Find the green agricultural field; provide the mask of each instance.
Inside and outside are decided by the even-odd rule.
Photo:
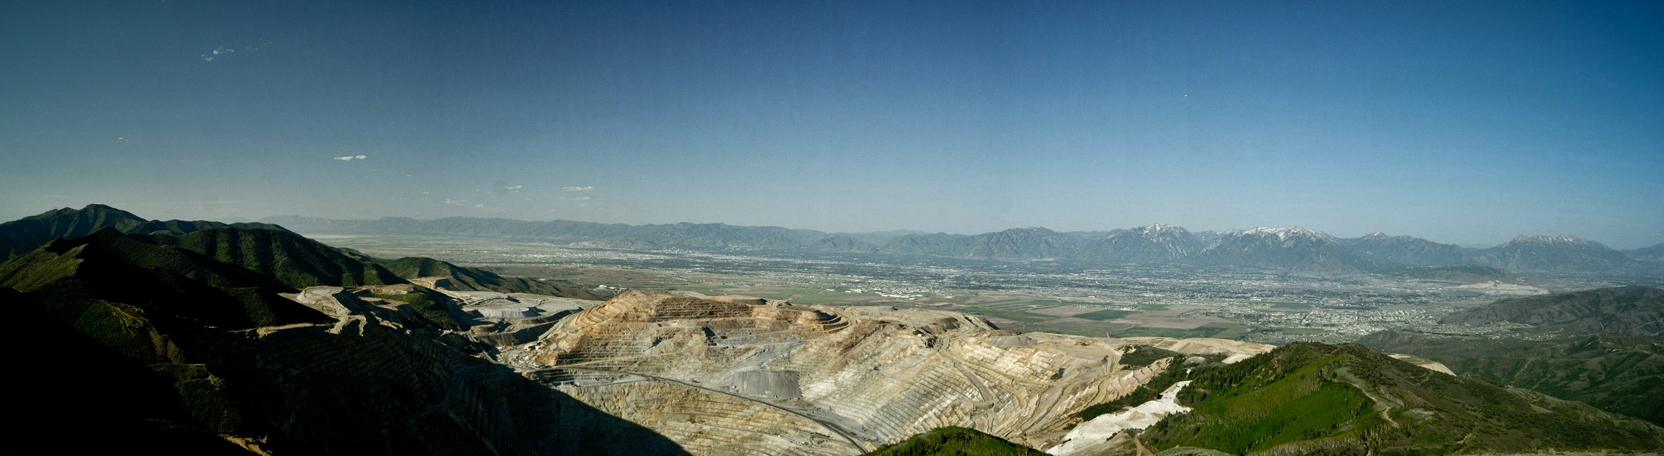
[[[1324,334],[1330,331],[1320,328],[1268,328],[1263,331],[1294,335],[1315,335]]]
[[[1140,313],[1135,311],[1130,311],[1110,309],[1106,309],[1083,314],[1078,314],[1073,317],[1078,318],[1099,321],[1111,320],[1121,318],[1131,314]]]
[[[1038,324],[1026,324],[1010,328],[1004,328],[1025,332],[1044,332],[1092,337],[1104,337],[1115,332],[1132,327],[1128,324],[1086,321],[1082,322],[1065,322]]]
[[[1057,317],[1030,313],[1025,310],[1012,310],[995,308],[975,307],[968,307],[964,308],[952,309],[955,311],[988,317],[1019,321],[1022,322],[1037,322],[1059,318]]]
[[[1236,323],[1210,323],[1199,327],[1188,329],[1141,327],[1133,327],[1113,333],[1113,337],[1162,337],[1185,338],[1219,338],[1230,339],[1242,336],[1252,330],[1248,326]]]
[[[1085,302],[1067,301],[1040,299],[1035,300],[1030,300],[1026,302],[1027,304],[1045,307],[1049,307],[1071,305],[1096,306],[1100,306],[1104,305],[1103,303]]]
[[[1207,337],[1205,336],[1191,336],[1193,330],[1170,328],[1136,327],[1129,328],[1111,333],[1115,337],[1171,337],[1175,338],[1198,337]]]
[[[759,293],[758,295],[764,297],[778,299],[790,298],[794,303],[803,304],[844,304],[861,295],[843,292],[841,288],[833,288],[834,291],[828,291],[824,288],[783,288],[770,291],[772,293]]]
[[[1235,339],[1251,331],[1253,329],[1245,325],[1233,323],[1211,323],[1197,329],[1208,328],[1223,328],[1218,332],[1214,333],[1211,337],[1226,339]]]

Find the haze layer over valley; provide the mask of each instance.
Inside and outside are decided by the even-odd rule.
[[[1155,226],[1106,232],[1058,233],[1043,229],[1018,229],[972,236],[911,233],[834,234],[767,227],[689,224],[642,226],[476,219],[346,221],[274,217],[263,221],[283,223],[333,243],[384,256],[426,254],[465,264],[494,267],[529,275],[547,274],[581,282],[603,294],[629,288],[692,290],[714,295],[741,294],[812,304],[873,304],[950,309],[985,316],[1005,328],[1087,335],[1223,337],[1274,343],[1296,340],[1348,341],[1382,329],[1420,328],[1462,335],[1482,335],[1502,330],[1494,325],[1440,325],[1439,320],[1452,311],[1506,297],[1625,285],[1664,284],[1664,264],[1570,237],[1521,238],[1489,249],[1470,249],[1403,236],[1371,235],[1347,240],[1297,228],[1191,233],[1179,227]],[[1517,266],[1521,273],[1487,264]]]
[[[1664,433],[1634,387],[1657,379],[1649,357],[1621,375],[1592,377],[1613,386],[1602,394],[1520,372],[1504,387],[1486,367],[1510,360],[1450,358],[1451,336],[1486,335],[1496,356],[1539,356],[1566,337],[1611,333],[1615,351],[1643,350],[1664,334],[1664,291],[1643,285],[1473,304],[1429,301],[1368,309],[1341,298],[1476,297],[1457,283],[1370,274],[1337,278],[1182,268],[1167,269],[1178,282],[1164,283],[1140,268],[1078,270],[1056,264],[915,257],[911,263],[566,247],[462,237],[332,236],[360,248],[332,247],[274,224],[150,220],[96,204],[0,224],[0,233],[22,252],[0,264],[0,297],[38,320],[23,336],[60,340],[70,358],[28,359],[34,365],[79,376],[92,371],[70,359],[93,359],[118,389],[75,395],[76,385],[30,379],[25,387],[72,396],[78,408],[104,402],[100,416],[75,428],[114,437],[83,448],[190,448],[193,453],[323,454],[879,454],[944,451],[956,445],[1058,455],[1137,454],[1154,450],[1256,452],[1646,450],[1664,447]],[[1350,339],[1373,319],[1323,329],[1267,326],[1271,314],[1308,322],[1372,311],[1410,322],[1363,338],[1417,354],[1382,354],[1359,344],[1255,343],[1280,337]],[[49,409],[28,425],[27,449],[68,428],[73,409]],[[1261,305],[1256,294],[1332,296],[1316,306]],[[1218,291],[1168,296],[1135,288],[1135,284]],[[890,286],[929,277],[942,288],[901,293]],[[1047,290],[1101,292],[1073,302],[1035,293]],[[830,276],[844,282],[831,289],[793,289]],[[584,283],[600,276],[639,282],[636,286]],[[1640,419],[1566,399],[1592,400]],[[400,255],[410,249],[433,252],[442,259]],[[1224,274],[1215,289],[1196,276]],[[1518,283],[1576,284],[1521,277]],[[1460,372],[1427,357],[1453,360]],[[1391,287],[1389,278],[1421,283]]]

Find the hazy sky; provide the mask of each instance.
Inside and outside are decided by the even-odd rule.
[[[633,223],[708,222],[846,231],[907,229],[971,233],[1037,225],[1063,231],[1100,230],[1164,223],[1197,230],[1299,225],[1350,238],[1377,230],[1463,244],[1496,244],[1519,234],[1572,234],[1627,249],[1664,242],[1664,2],[1191,2],[572,2],[170,2],[0,2],[0,218],[8,220],[57,208],[105,202],[150,218],[220,219],[288,214],[337,218],[476,216]]]

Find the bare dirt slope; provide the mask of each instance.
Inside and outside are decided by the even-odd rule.
[[[561,322],[538,342],[525,347],[536,364],[520,366],[572,397],[661,433],[695,454],[783,453],[854,454],[943,426],[964,426],[1030,445],[1056,443],[1073,412],[1120,396],[1148,380],[1167,364],[1123,366],[1118,362],[1127,343],[1114,339],[997,330],[978,317],[934,310],[844,307],[791,308],[694,296],[631,291]],[[1247,355],[1270,347],[1206,343],[1205,349]]]

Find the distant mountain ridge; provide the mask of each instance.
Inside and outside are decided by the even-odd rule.
[[[1085,257],[1110,262],[1149,264],[1169,263],[1184,260],[1207,246],[1206,242],[1200,237],[1183,228],[1157,224],[1146,227],[1114,230],[1102,237],[1089,242],[1085,246]]]
[[[1610,270],[1641,265],[1639,261],[1599,243],[1566,235],[1554,236],[1521,236],[1498,246],[1473,252],[1472,259],[1477,263],[1506,269],[1528,271],[1573,272],[1592,270]]]
[[[1341,244],[1370,259],[1382,263],[1392,263],[1425,266],[1457,266],[1467,264],[1467,250],[1455,245],[1438,243],[1409,236],[1389,236],[1379,231],[1359,238],[1338,240]]]
[[[1658,262],[1664,262],[1664,243],[1652,246],[1623,252],[1628,256],[1639,261]]]
[[[1195,261],[1201,264],[1216,266],[1243,266],[1325,273],[1351,273],[1372,271],[1379,268],[1374,262],[1342,246],[1334,237],[1322,232],[1296,227],[1284,228],[1261,228],[1223,233],[1220,237],[1195,255]]]
[[[240,266],[260,275],[279,278],[282,286],[297,289],[317,285],[348,286],[403,284],[406,278],[427,277],[426,273],[449,280],[450,284],[462,290],[544,294],[589,299],[599,299],[586,291],[567,284],[558,285],[519,278],[506,278],[482,269],[465,267],[427,258],[406,258],[390,261],[371,258],[354,251],[332,247],[304,237],[275,224],[250,222],[228,224],[214,221],[149,220],[112,207],[93,204],[78,210],[64,208],[0,225],[0,236],[13,259],[23,257],[40,247],[92,237],[126,245],[146,244],[189,251],[223,263]],[[395,267],[411,276],[387,270]]]
[[[232,227],[252,229],[284,230],[276,225],[260,223],[226,223],[209,221],[149,220],[110,206],[93,204],[80,209],[64,208],[46,212],[38,215],[0,224],[0,249],[5,249],[6,259],[15,258],[58,238],[73,238],[85,236],[102,228],[111,227],[125,233],[154,234],[185,234],[206,229]]]
[[[1664,289],[1639,286],[1608,288],[1502,300],[1450,314],[1440,323],[1481,325],[1508,324],[1524,326],[1510,331],[1508,337],[1462,338],[1405,331],[1382,331],[1365,336],[1358,342],[1384,351],[1409,354],[1439,361],[1461,375],[1482,377],[1572,400],[1585,401],[1602,408],[1664,424],[1664,397],[1655,393],[1664,379]]]
[[[311,233],[402,235],[464,235],[563,243],[578,247],[626,249],[701,249],[931,256],[975,260],[1008,261],[1067,261],[1115,264],[1174,265],[1257,268],[1309,274],[1344,274],[1399,271],[1406,267],[1486,267],[1533,273],[1583,273],[1664,276],[1664,260],[1657,260],[1664,245],[1622,253],[1597,243],[1568,236],[1523,236],[1492,248],[1474,249],[1407,236],[1393,236],[1378,232],[1357,238],[1337,238],[1326,233],[1298,227],[1268,227],[1220,232],[1192,232],[1178,226],[1158,225],[1104,232],[1058,232],[1043,228],[1021,228],[973,235],[907,232],[867,233],[827,233],[813,230],[709,224],[632,225],[566,221],[535,222],[514,220],[452,217],[425,221],[406,218],[385,218],[374,220],[340,220],[284,216],[266,218],[261,221]]]
[[[899,231],[876,233],[827,233],[813,230],[692,223],[633,225],[567,221],[532,222],[508,219],[454,217],[430,220],[391,217],[374,220],[339,220],[290,216],[269,217],[258,223],[226,223],[206,221],[150,221],[116,208],[94,204],[78,210],[66,207],[0,225],[0,246],[11,259],[57,238],[82,236],[107,226],[125,233],[183,235],[212,228],[229,228],[349,234],[474,236],[562,243],[577,247],[648,250],[671,249],[934,256],[985,261],[1065,261],[1110,264],[1173,265],[1250,268],[1306,274],[1396,273],[1407,267],[1488,267],[1513,272],[1563,274],[1612,274],[1653,277],[1664,276],[1664,244],[1630,251],[1617,251],[1599,243],[1570,236],[1521,236],[1493,248],[1473,249],[1407,236],[1378,233],[1347,239],[1300,227],[1262,228],[1221,232],[1191,232],[1181,227],[1158,225],[1105,232],[1057,232],[1044,228],[1022,228],[972,235]],[[1465,277],[1472,274],[1443,274],[1450,277]]]
[[[6,258],[13,258],[28,252],[56,238],[85,236],[102,227],[115,227],[124,231],[141,225],[149,221],[135,215],[112,207],[94,204],[79,210],[65,208],[46,212],[38,215],[0,224],[0,243],[6,251]]]
[[[1634,286],[1591,290],[1504,300],[1450,314],[1440,321],[1444,324],[1478,324],[1511,323],[1532,325],[1534,331],[1563,333],[1568,335],[1609,334],[1624,336],[1664,336],[1664,289],[1642,286]]]

